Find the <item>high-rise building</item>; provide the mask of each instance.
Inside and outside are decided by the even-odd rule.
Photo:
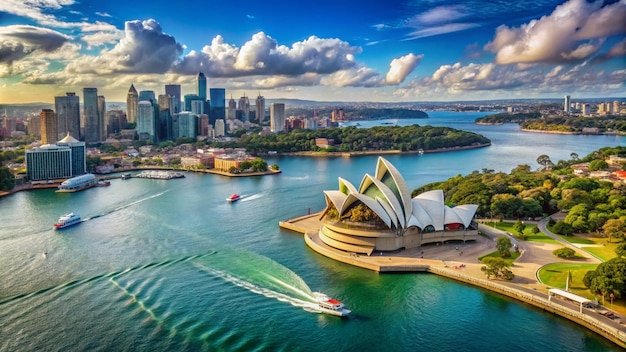
[[[100,142],[100,130],[98,108],[98,99],[97,88],[84,88],[83,91],[84,102],[83,107],[84,112],[83,113],[85,121],[84,128],[84,137],[86,144]]]
[[[281,103],[271,103],[270,106],[270,132],[277,132],[284,131],[285,125],[285,104]]]
[[[155,122],[154,105],[149,101],[143,100],[138,103],[137,128],[137,132],[140,140],[155,140]]]
[[[126,118],[123,110],[119,109],[114,109],[107,111],[106,115],[108,123],[106,123],[107,129],[107,135],[112,134],[119,134],[126,124]]]
[[[197,94],[201,99],[203,102],[207,100],[207,80],[203,72],[199,72],[196,78],[197,86]]]
[[[571,105],[570,96],[568,95],[566,95],[564,99],[564,112],[566,113],[570,113],[570,103]]]
[[[256,104],[256,116],[259,124],[260,124],[264,121],[265,117],[265,98],[259,94],[256,99],[255,106]]]
[[[55,112],[50,109],[42,109],[40,116],[40,120],[41,136],[42,144],[53,144],[57,142],[58,138],[57,126],[58,126]]]
[[[232,94],[228,104],[228,111],[227,118],[230,119],[235,119],[236,117],[236,112],[237,108],[235,100],[232,98]]]
[[[127,95],[127,107],[126,105],[127,113],[126,111],[127,118],[128,123],[135,123],[137,115],[138,107],[139,97],[138,93],[133,84],[132,83]]]
[[[81,139],[80,126],[80,106],[79,97],[73,92],[67,92],[65,96],[59,96],[55,97],[55,110],[57,117],[57,131],[58,133],[57,140],[64,138],[67,134],[69,132],[71,136],[77,139]]]
[[[225,88],[211,88],[209,94],[210,92],[210,100],[209,123],[213,126],[215,126],[215,121],[218,119],[222,119],[222,120],[226,118],[226,109]]]
[[[156,99],[154,91],[150,90],[143,90],[139,92],[139,101],[150,101],[151,103],[155,103],[156,101]]]
[[[158,141],[170,140],[172,139],[171,134],[171,118],[173,107],[176,103],[176,98],[172,96],[165,94],[167,95],[159,95],[158,98],[159,116],[157,130]]]
[[[107,131],[105,123],[106,108],[106,104],[105,97],[101,95],[97,96],[98,102],[98,114],[99,134],[100,138],[98,139],[101,141],[105,141],[107,137]]]
[[[68,178],[84,174],[86,171],[86,148],[84,142],[80,142],[68,134],[56,144],[47,144],[37,148],[32,148],[27,150],[25,155],[26,159],[27,178],[31,181],[50,180]]]
[[[589,103],[584,103],[582,107],[582,114],[583,116],[587,116],[591,115],[591,107]]]
[[[32,134],[39,138],[41,138],[41,117],[39,116],[30,116],[26,118],[27,129],[29,134]]]
[[[217,119],[215,122],[215,129],[214,127],[215,133],[215,137],[225,136],[225,119]]]
[[[197,134],[196,123],[197,115],[191,112],[182,112],[178,114],[177,123],[177,130],[178,134],[175,138],[185,137],[189,137],[196,138]]]
[[[170,112],[171,114],[178,113],[182,110],[181,107],[181,97],[182,99],[181,90],[181,86],[178,84],[169,84],[165,85],[165,94],[170,96],[172,99],[173,103],[171,107],[171,111]]]
[[[201,100],[192,100],[191,103],[191,112],[195,114],[204,114],[204,102]]]
[[[249,120],[249,108],[250,106],[249,102],[249,98],[244,95],[244,96],[240,98],[238,104],[238,108],[241,112],[241,121],[244,122],[248,122]]]
[[[198,95],[192,94],[187,94],[185,95],[184,96],[184,107],[183,111],[191,111],[192,109],[192,101],[202,101],[202,100]]]

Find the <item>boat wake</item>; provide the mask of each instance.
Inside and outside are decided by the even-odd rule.
[[[315,295],[306,283],[294,272],[271,259],[258,254],[241,250],[228,250],[219,252],[212,256],[192,261],[193,265],[213,276],[218,277],[230,283],[254,293],[299,307],[310,312],[320,313]]]
[[[134,201],[130,203],[119,206],[110,211],[106,212],[102,214],[98,214],[87,218],[85,218],[80,222],[83,222],[95,219],[104,216],[108,215],[115,212],[132,206],[146,201],[160,196],[170,191],[168,190],[161,192],[141,199]]]
[[[260,193],[256,194],[250,195],[245,194],[241,196],[240,202],[245,202],[250,201],[261,198],[262,196],[262,194]]]

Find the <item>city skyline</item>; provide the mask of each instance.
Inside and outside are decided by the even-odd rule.
[[[130,6],[116,2],[42,0],[38,1],[6,0],[0,4],[0,103],[53,102],[55,97],[93,87],[109,101],[125,101],[130,85],[162,94],[166,84],[180,84],[183,95],[197,93],[196,77],[200,71],[206,75],[208,88],[225,88],[229,97],[262,95],[269,99],[288,99],[396,102],[542,98],[624,96],[626,77],[626,0],[588,2],[584,0],[523,2],[441,1],[366,1],[356,6],[352,2],[322,0],[311,6],[273,1],[260,2],[245,1],[235,8],[225,3],[206,3],[185,0],[172,10],[170,2],[137,0]]]

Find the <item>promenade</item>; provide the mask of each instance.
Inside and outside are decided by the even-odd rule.
[[[599,309],[583,308],[580,313],[579,304],[554,297],[549,301],[548,290],[552,288],[541,283],[537,278],[537,272],[542,266],[556,261],[552,251],[563,246],[547,243],[519,242],[511,236],[512,243],[518,244],[521,254],[510,269],[516,275],[512,281],[488,280],[480,268],[484,265],[477,259],[496,250],[496,237],[509,235],[507,233],[484,225],[479,225],[479,229],[482,234],[477,241],[464,243],[447,243],[431,244],[418,248],[393,252],[373,252],[371,256],[341,251],[326,245],[319,238],[318,233],[321,226],[319,219],[320,212],[280,222],[279,227],[303,234],[305,242],[310,248],[320,254],[341,262],[379,272],[428,272],[496,292],[532,305],[575,322],[601,335],[620,346],[626,349],[626,317],[615,313],[615,319],[610,319],[600,314],[605,308]],[[577,247],[566,242],[562,244],[574,249],[583,258],[585,263],[600,263],[598,259]],[[548,233],[543,219],[538,225],[544,233]]]

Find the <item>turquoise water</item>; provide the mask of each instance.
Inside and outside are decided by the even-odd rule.
[[[0,351],[136,350],[143,351],[217,350],[352,351],[396,350],[461,351],[511,350],[530,351],[617,351],[617,347],[604,339],[563,319],[489,292],[429,274],[380,274],[335,262],[308,249],[300,235],[279,229],[278,221],[320,210],[324,206],[323,189],[336,189],[339,175],[358,185],[365,173],[374,173],[376,157],[348,158],[276,158],[267,161],[281,165],[282,175],[232,179],[215,175],[187,174],[186,178],[166,181],[141,179],[113,180],[112,185],[72,194],[59,194],[49,190],[23,192],[0,199],[0,311]],[[431,119],[414,122],[446,125],[480,132],[493,140],[493,147],[441,154],[393,156],[387,158],[403,173],[410,188],[484,168],[507,171],[524,162],[535,168],[538,154],[548,154],[553,160],[568,159],[572,151],[583,156],[603,146],[624,145],[624,137],[594,136],[553,136],[518,132],[516,125],[480,126],[470,124],[476,114],[429,112]],[[312,308],[311,293],[319,290],[343,301],[354,312],[347,320],[320,314]],[[50,230],[59,215],[73,210],[88,220],[62,231]],[[224,199],[232,193],[242,194],[244,199],[229,205]]]

